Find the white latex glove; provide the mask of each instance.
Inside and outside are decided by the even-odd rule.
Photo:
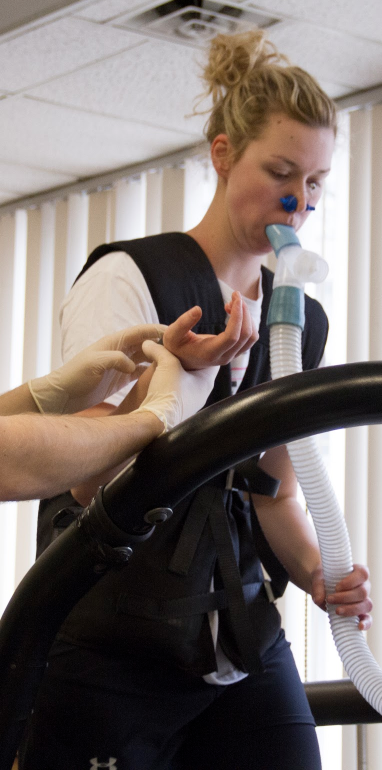
[[[142,346],[147,358],[155,362],[156,366],[146,397],[137,411],[152,411],[163,423],[166,431],[194,414],[203,407],[213,387],[219,366],[212,366],[198,370],[186,372],[177,358],[164,347],[152,341],[145,341]]]
[[[142,351],[142,341],[150,339],[160,340],[166,327],[160,324],[146,324],[122,330],[106,336],[82,351],[71,360],[58,369],[43,377],[31,380],[28,385],[35,402],[41,412],[58,413],[72,413],[86,409],[103,401],[108,397],[122,388],[132,379],[131,375],[136,371],[136,365],[147,359]]]

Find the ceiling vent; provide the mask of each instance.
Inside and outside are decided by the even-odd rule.
[[[185,0],[172,0],[154,6],[150,9],[136,15],[125,15],[112,21],[113,26],[128,28],[138,31],[142,34],[157,36],[201,47],[218,33],[231,34],[238,32],[242,32],[254,27],[267,28],[281,23],[282,19],[271,16],[255,8],[244,7],[238,4],[223,4],[214,0],[196,0],[192,2]]]

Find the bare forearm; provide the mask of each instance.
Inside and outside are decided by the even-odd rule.
[[[286,447],[281,445],[270,450],[259,460],[259,466],[273,477],[279,479],[281,483],[277,497],[273,498],[259,495],[253,495],[253,501],[261,525],[265,535],[272,549],[289,574],[290,578],[295,584],[306,592],[311,593],[313,572],[320,566],[321,561],[316,534],[307,517],[297,500],[297,483],[292,465]]]
[[[291,581],[307,593],[311,593],[312,587],[312,574],[322,564],[316,535],[303,510],[295,499],[284,499],[266,504],[262,503],[260,496],[254,496],[256,511],[263,531],[272,549],[289,574]]]
[[[144,414],[93,418],[40,415],[16,415],[12,417],[0,417],[0,500],[21,499],[30,499],[49,496],[65,490],[90,477],[117,466],[131,456],[140,451],[163,431],[163,423],[154,415],[148,412]]]

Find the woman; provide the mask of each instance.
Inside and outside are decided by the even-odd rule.
[[[270,592],[263,580],[259,557],[260,542],[254,512],[239,491],[220,481],[201,490],[173,516],[165,535],[152,538],[143,554],[102,591],[90,593],[66,621],[52,654],[49,671],[30,729],[23,770],[69,767],[80,770],[88,763],[126,770],[192,770],[317,770],[321,767],[313,720]],[[260,31],[238,36],[219,36],[212,42],[204,75],[213,104],[206,131],[218,180],[215,196],[203,220],[187,234],[172,233],[136,241],[105,245],[95,250],[62,307],[63,354],[70,355],[89,341],[92,332],[140,322],[169,323],[187,307],[201,305],[204,325],[198,324],[196,330],[215,333],[225,327],[224,305],[234,289],[241,292],[260,336],[250,353],[235,357],[230,370],[221,366],[210,402],[269,378],[269,345],[265,320],[272,282],[271,273],[261,267],[261,257],[271,249],[264,229],[271,223],[287,224],[299,229],[321,196],[323,181],[329,172],[336,133],[335,106],[307,73],[286,63]],[[264,561],[275,568],[272,586],[281,593],[285,573],[324,609],[325,601],[337,604],[339,614],[359,616],[359,629],[371,626],[368,571],[359,565],[336,588],[335,594],[326,597],[316,537],[296,499],[296,480],[285,447],[269,450],[259,461],[256,472],[244,471],[261,528],[274,553],[265,550]],[[327,334],[327,319],[318,303],[306,297],[306,325],[303,338],[303,368],[317,367],[322,356]],[[165,589],[172,600],[184,600],[183,584],[194,569],[198,574],[191,583],[191,599],[212,590],[203,612],[173,616],[147,611],[151,600],[159,601]],[[170,330],[163,343],[179,356],[186,369],[199,366],[200,346],[193,349],[192,331],[174,340]],[[189,529],[194,521],[201,522],[193,560],[187,560],[191,545]],[[220,545],[218,527],[222,520],[231,536],[230,544]],[[62,714],[75,702],[76,714],[68,726]],[[295,211],[285,212],[282,199],[295,196]],[[281,481],[276,497],[270,476]]]

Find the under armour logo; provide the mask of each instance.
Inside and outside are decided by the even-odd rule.
[[[98,762],[98,758],[94,758],[90,760],[91,768],[108,768],[111,770],[117,770],[117,767],[115,763],[116,763],[117,759],[115,758],[110,757],[108,761],[109,762]]]

